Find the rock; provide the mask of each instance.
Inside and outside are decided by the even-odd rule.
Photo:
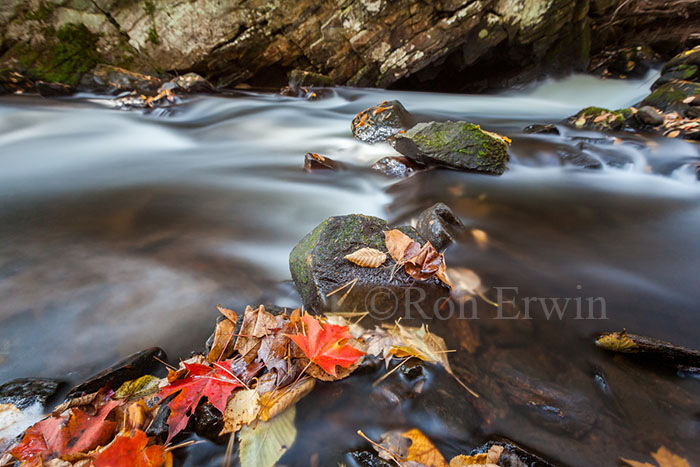
[[[429,241],[438,251],[442,251],[455,241],[450,229],[463,229],[464,225],[451,209],[443,203],[439,202],[423,211],[418,218],[416,228],[417,231],[421,237]]]
[[[99,64],[89,73],[83,75],[77,88],[79,91],[112,94],[119,94],[125,92],[134,92],[142,94],[155,92],[162,85],[162,80],[155,77],[130,71],[123,68],[103,64]]]
[[[554,465],[546,461],[537,455],[507,440],[500,439],[497,441],[490,441],[470,452],[471,455],[488,452],[492,445],[502,446],[504,448],[497,464],[502,467],[554,467]]]
[[[324,74],[298,69],[290,71],[288,85],[292,89],[323,87],[331,87],[335,85],[334,79]]]
[[[672,81],[658,87],[639,104],[639,106],[651,106],[663,112],[676,111],[683,115],[689,110],[691,106],[683,101],[688,98],[700,93],[700,83],[688,81]]]
[[[353,119],[351,128],[355,138],[361,141],[372,144],[381,141],[385,141],[403,130],[407,129],[415,124],[415,119],[404,107],[399,101],[385,101],[380,104],[365,110],[361,112]]]
[[[47,401],[54,395],[62,383],[56,380],[40,378],[23,378],[10,381],[0,386],[0,404],[14,404],[18,409],[23,410],[37,403],[45,406]]]
[[[161,86],[158,90],[160,92],[166,90],[168,90],[174,93],[186,94],[201,93],[214,93],[218,91],[210,82],[201,76],[195,73],[187,73],[187,74],[174,78]]]
[[[633,115],[632,109],[623,109],[613,110],[597,107],[587,107],[576,114],[568,118],[568,122],[577,128],[586,128],[601,131],[618,131],[623,129],[627,120]]]
[[[401,268],[393,272],[395,263],[388,254],[385,264],[377,268],[365,268],[354,264],[343,257],[365,246],[387,252],[383,232],[390,229],[386,221],[379,218],[357,214],[350,215],[331,217],[324,221],[298,243],[291,252],[289,260],[292,277],[304,304],[309,309],[320,313],[337,310],[341,304],[344,310],[361,309],[374,309],[373,316],[378,319],[403,316],[404,309],[399,309],[409,300],[418,300],[426,315],[431,313],[433,300],[448,295],[450,291],[435,278],[424,281],[415,281]],[[423,245],[424,241],[411,226],[401,226],[400,230]],[[329,296],[334,291],[343,286],[347,288]],[[414,318],[418,312],[412,308]],[[425,298],[420,300],[422,294]]]
[[[191,422],[193,431],[199,435],[208,439],[215,441],[219,439],[219,434],[224,426],[223,416],[219,410],[210,403],[207,402],[197,407]]]
[[[404,178],[411,175],[417,171],[426,168],[423,165],[402,156],[387,156],[376,161],[370,168],[387,176],[395,178]]]
[[[86,394],[92,393],[104,387],[109,386],[115,390],[124,382],[138,378],[154,371],[162,365],[159,361],[165,361],[167,357],[164,351],[157,347],[152,347],[132,354],[110,367],[91,377],[86,381],[73,388],[66,397],[67,400]]]
[[[497,175],[501,175],[505,170],[508,157],[508,141],[499,135],[481,130],[479,126],[465,121],[449,122],[440,122],[420,123],[409,130],[396,136],[393,145],[396,150],[411,159],[427,165],[440,165],[452,168],[478,171]]]
[[[664,119],[658,112],[656,109],[650,106],[644,106],[639,108],[635,116],[635,117],[642,125],[646,125],[654,127],[664,124]]]
[[[606,50],[600,53],[593,59],[589,68],[591,72],[601,75],[603,77],[609,77],[622,79],[629,78],[643,78],[650,69],[661,60],[659,55],[655,51],[649,47],[640,45],[635,47],[615,48],[610,50]]]
[[[353,451],[347,454],[348,465],[355,467],[391,467],[392,465],[381,459],[376,453],[365,450],[360,450],[356,451]]]
[[[700,45],[692,49],[682,52],[674,57],[665,64],[661,71],[661,75],[652,85],[651,89],[655,90],[668,83],[674,81],[685,81],[700,82]]]
[[[524,128],[523,131],[524,133],[533,134],[548,134],[559,135],[560,133],[558,129],[555,125],[549,124],[533,124]]]
[[[37,81],[35,84],[37,92],[43,97],[63,97],[72,95],[74,92],[74,88],[70,86],[64,84],[58,83],[49,83],[42,81]]]
[[[345,168],[343,164],[335,161],[327,157],[314,153],[306,153],[304,163],[304,171],[311,172],[317,170],[341,170]]]

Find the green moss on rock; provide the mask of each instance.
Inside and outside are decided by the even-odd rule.
[[[632,117],[633,113],[632,109],[626,108],[615,110],[611,110],[599,107],[592,106],[583,109],[573,116],[569,117],[568,122],[579,128],[588,128],[600,131],[619,131],[624,127],[628,119]]]
[[[659,87],[655,90],[641,102],[640,106],[649,105],[663,111],[674,111],[683,112],[689,108],[689,105],[683,102],[686,98],[700,93],[700,83],[685,81],[672,81]]]

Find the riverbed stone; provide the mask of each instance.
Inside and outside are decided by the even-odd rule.
[[[618,131],[623,129],[627,120],[635,113],[630,109],[625,109],[611,110],[599,107],[592,106],[583,109],[576,114],[568,118],[568,122],[577,128],[582,128],[591,129],[599,131]]]
[[[432,301],[449,294],[449,289],[435,278],[424,281],[415,281],[401,268],[395,268],[396,262],[388,255],[385,263],[376,268],[361,267],[345,259],[347,255],[367,246],[387,253],[384,231],[392,229],[384,219],[360,214],[352,214],[327,218],[302,239],[291,251],[289,261],[291,274],[305,307],[320,313],[331,311],[379,311],[372,315],[376,318],[396,318],[405,311],[399,308],[409,300],[417,300],[424,295],[425,299],[420,301],[421,307],[429,314]],[[407,226],[396,227],[417,242],[425,243],[413,227]],[[344,286],[342,290],[332,293]]]
[[[508,157],[508,140],[500,135],[482,130],[478,125],[464,121],[449,121],[447,122],[438,122],[420,123],[404,133],[396,135],[393,145],[396,150],[412,160],[428,165],[439,165],[457,169],[483,172],[495,175],[501,175],[505,170]]]
[[[373,164],[372,164],[370,168],[392,178],[404,178],[409,176],[418,171],[426,168],[427,167],[403,156],[388,156],[380,159]]]
[[[156,77],[140,73],[133,72],[120,67],[102,64],[99,64],[89,73],[83,75],[77,88],[81,91],[109,94],[118,94],[125,92],[151,93],[156,91],[162,83],[161,79]]]
[[[345,168],[345,164],[341,163],[330,158],[316,153],[306,153],[304,159],[304,171],[311,172],[319,170],[341,170]]]
[[[454,237],[451,231],[464,229],[464,225],[451,208],[443,203],[439,202],[428,208],[419,215],[416,226],[417,232],[424,238],[429,241],[439,251],[444,251],[448,246],[454,242]]]
[[[14,404],[18,409],[23,410],[37,403],[45,406],[47,401],[55,394],[62,383],[54,379],[38,378],[20,378],[8,382],[4,384],[0,385],[0,404]]]
[[[387,140],[393,136],[409,128],[414,125],[415,119],[405,108],[399,101],[385,101],[375,106],[369,108],[361,112],[353,119],[351,129],[355,138],[361,141],[372,144]]]
[[[185,94],[200,93],[213,93],[218,91],[213,84],[203,77],[195,73],[191,72],[172,79],[161,86],[158,91],[168,90],[175,93]]]
[[[639,108],[635,116],[638,122],[644,125],[655,127],[663,124],[664,120],[663,118],[654,107],[648,106],[644,106]]]

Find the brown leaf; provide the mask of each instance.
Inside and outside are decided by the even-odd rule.
[[[666,136],[670,138],[675,138],[680,135],[680,131],[679,130],[676,130],[669,132]]]
[[[221,313],[228,319],[234,323],[236,323],[238,318],[238,316],[236,312],[227,308],[226,308],[221,305],[217,305],[217,310]]]
[[[277,323],[275,316],[270,313],[265,311],[264,306],[260,305],[256,310],[249,306],[245,310],[244,316],[239,335],[234,346],[234,350],[244,357],[249,364],[256,358],[259,347],[261,343],[261,338],[269,334],[276,327]]]
[[[420,249],[420,245],[404,233],[397,229],[394,229],[389,231],[385,231],[385,244],[390,255],[397,263],[401,263],[405,259],[416,255]]]
[[[386,254],[376,249],[366,247],[358,250],[350,254],[345,256],[345,259],[359,266],[363,267],[376,268],[382,265],[386,260]]]
[[[225,319],[217,323],[215,333],[213,345],[208,355],[208,361],[213,362],[225,359],[231,356],[234,352],[233,337],[235,330],[235,322],[228,319]]]
[[[447,463],[442,455],[428,438],[419,430],[415,428],[405,432],[395,431],[387,432],[380,438],[379,443],[373,446],[378,453],[380,458],[393,461],[401,467],[413,467],[418,465],[426,467],[448,467]]]
[[[651,454],[657,463],[659,467],[690,467],[689,461],[673,453],[663,446],[661,446],[656,452]],[[657,467],[648,463],[643,463],[636,461],[621,458],[622,461],[633,467]]]
[[[261,420],[266,421],[281,413],[291,406],[294,405],[305,396],[311,392],[315,384],[315,379],[310,377],[305,377],[294,384],[263,394],[260,399],[260,404],[261,408],[260,415]]]
[[[243,389],[235,392],[227,403],[224,413],[224,427],[219,434],[220,436],[224,434],[237,432],[242,426],[250,423],[256,419],[260,410],[260,398],[258,392],[254,389]]]

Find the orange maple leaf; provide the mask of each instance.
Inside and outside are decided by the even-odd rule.
[[[284,335],[291,339],[304,353],[310,361],[316,364],[332,376],[336,376],[335,365],[347,368],[354,364],[365,353],[349,345],[342,344],[352,337],[347,326],[340,326],[327,323],[322,327],[317,319],[307,313],[302,318],[306,326],[306,334]]]
[[[167,442],[186,427],[188,421],[202,398],[206,396],[209,402],[213,404],[221,413],[225,412],[227,401],[234,389],[244,386],[241,376],[234,374],[231,369],[232,359],[216,363],[214,368],[207,365],[196,363],[184,363],[184,367],[189,373],[187,377],[176,381],[162,388],[157,397],[163,399],[175,393],[179,392],[168,404],[171,410],[171,414],[168,418],[169,431]],[[254,375],[245,375],[246,380]]]
[[[121,404],[121,401],[110,401],[105,404],[92,416],[80,409],[73,408],[69,417],[49,417],[37,423],[28,429],[20,442],[9,451],[15,458],[27,466],[42,465],[45,461],[66,455],[89,451],[99,446],[107,444],[115,431],[116,423],[104,420],[113,408]]]
[[[100,451],[94,460],[94,467],[159,467],[165,465],[172,465],[172,453],[166,452],[164,446],[158,445],[152,445],[147,447],[148,439],[147,434],[139,429],[129,434],[127,433],[121,433],[106,447]]]

